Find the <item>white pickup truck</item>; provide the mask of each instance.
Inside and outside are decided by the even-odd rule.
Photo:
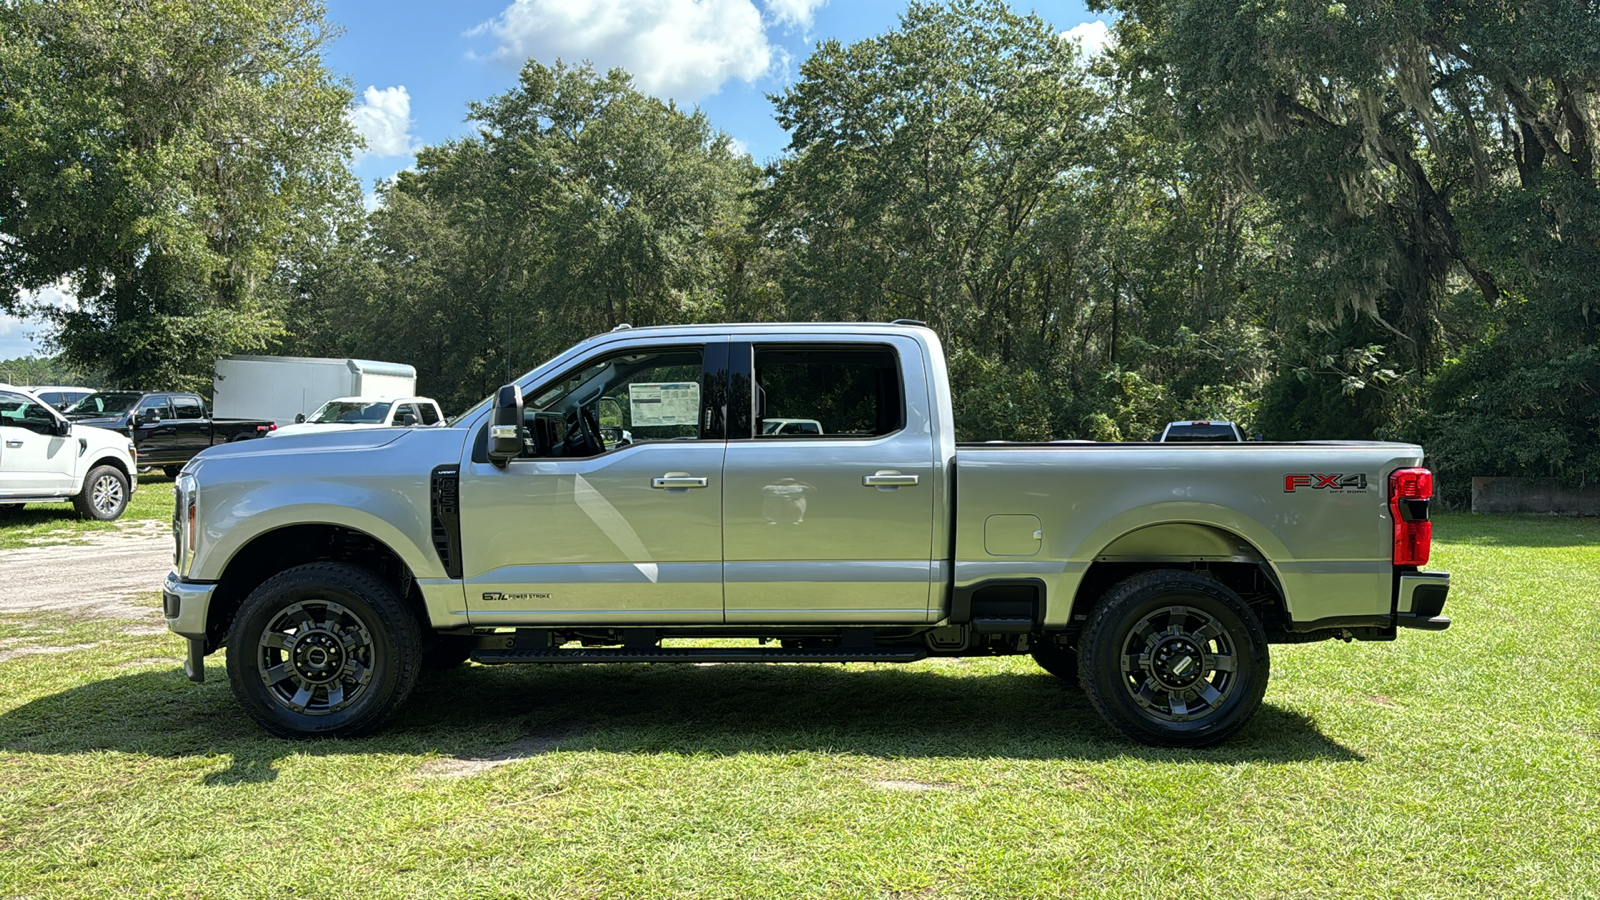
[[[441,428],[366,430],[214,447],[193,460],[176,481],[176,565],[163,590],[168,627],[189,641],[188,677],[204,679],[204,656],[226,645],[231,687],[247,715],[278,736],[355,735],[379,727],[401,704],[424,668],[450,665],[657,662],[909,662],[936,656],[1031,654],[1048,672],[1080,685],[1112,728],[1158,746],[1204,746],[1227,738],[1247,722],[1268,688],[1269,644],[1324,639],[1393,640],[1399,628],[1444,629],[1448,574],[1422,571],[1430,550],[1432,481],[1419,446],[1389,443],[1227,444],[956,444],[944,354],[935,333],[915,323],[624,328],[580,343]],[[766,428],[773,421],[818,423],[816,431]]]
[[[322,405],[309,417],[297,414],[294,424],[279,427],[267,436],[279,437],[344,429],[396,427],[426,427],[442,424],[443,417],[437,402],[430,398],[418,397],[374,397],[352,396],[333,399]]]
[[[50,405],[23,389],[0,383],[0,509],[16,509],[28,503],[72,501],[78,513],[86,518],[108,522],[121,516],[137,484],[134,444],[127,434],[71,422]]]

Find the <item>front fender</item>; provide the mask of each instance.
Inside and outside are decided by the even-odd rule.
[[[419,579],[448,577],[431,543],[431,516],[427,481],[422,479],[398,485],[389,481],[379,484],[315,478],[303,480],[258,482],[241,491],[216,490],[200,495],[200,537],[189,579],[199,581],[217,580],[240,550],[261,535],[282,528],[304,525],[336,525],[366,534],[390,548]]]

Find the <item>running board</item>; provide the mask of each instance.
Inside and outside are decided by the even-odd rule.
[[[769,648],[621,648],[571,648],[478,650],[471,653],[472,660],[484,665],[507,664],[651,663],[687,662],[752,663],[807,662],[811,663],[876,662],[910,663],[928,656],[926,649],[881,648],[829,648],[807,649]]]

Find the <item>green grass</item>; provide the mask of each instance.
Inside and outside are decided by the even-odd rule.
[[[1268,699],[1249,727],[1223,747],[1199,752],[1156,751],[1115,738],[1079,695],[1020,659],[925,662],[910,666],[466,668],[424,680],[396,725],[368,740],[292,742],[264,738],[234,707],[218,655],[202,687],[178,674],[176,637],[128,631],[131,623],[28,616],[0,620],[0,652],[79,647],[0,660],[0,896],[55,897],[997,897],[1592,897],[1600,895],[1600,711],[1595,703],[1600,634],[1593,596],[1600,573],[1600,525],[1596,521],[1452,516],[1441,518],[1435,564],[1454,573],[1453,628],[1444,634],[1405,633],[1393,644],[1324,643],[1276,648]]]
[[[21,509],[0,509],[0,549],[80,543],[88,535],[95,532],[114,532],[132,523],[147,521],[171,521],[174,499],[171,479],[160,473],[140,475],[138,483],[122,516],[114,522],[101,522],[80,518],[72,503],[29,503]]]

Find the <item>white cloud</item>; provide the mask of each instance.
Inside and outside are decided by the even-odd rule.
[[[32,318],[20,318],[0,313],[0,360],[33,355],[43,355],[47,353],[40,340],[46,328],[45,322]],[[21,291],[20,298],[24,305],[42,305],[66,308],[77,308],[76,298],[69,293],[70,285],[64,282],[34,291]]]
[[[792,28],[807,29],[811,27],[816,10],[826,4],[828,0],[763,0],[768,14],[775,22]]]
[[[1093,57],[1101,52],[1113,41],[1108,26],[1104,21],[1095,20],[1077,25],[1063,33],[1063,37],[1078,43],[1085,57]]]
[[[572,63],[590,60],[599,71],[619,66],[631,73],[642,91],[687,102],[715,93],[731,78],[751,82],[770,72],[776,51],[766,36],[761,14],[751,0],[514,0],[499,16],[468,33],[492,34],[499,44],[489,57],[518,66],[530,58],[550,65],[558,58]],[[779,22],[808,20],[818,0],[769,0],[768,9]]]
[[[411,124],[409,93],[404,85],[380,89],[369,85],[363,93],[363,100],[348,114],[352,125],[365,140],[367,147],[359,156],[386,157],[415,153],[415,143],[410,133]]]

